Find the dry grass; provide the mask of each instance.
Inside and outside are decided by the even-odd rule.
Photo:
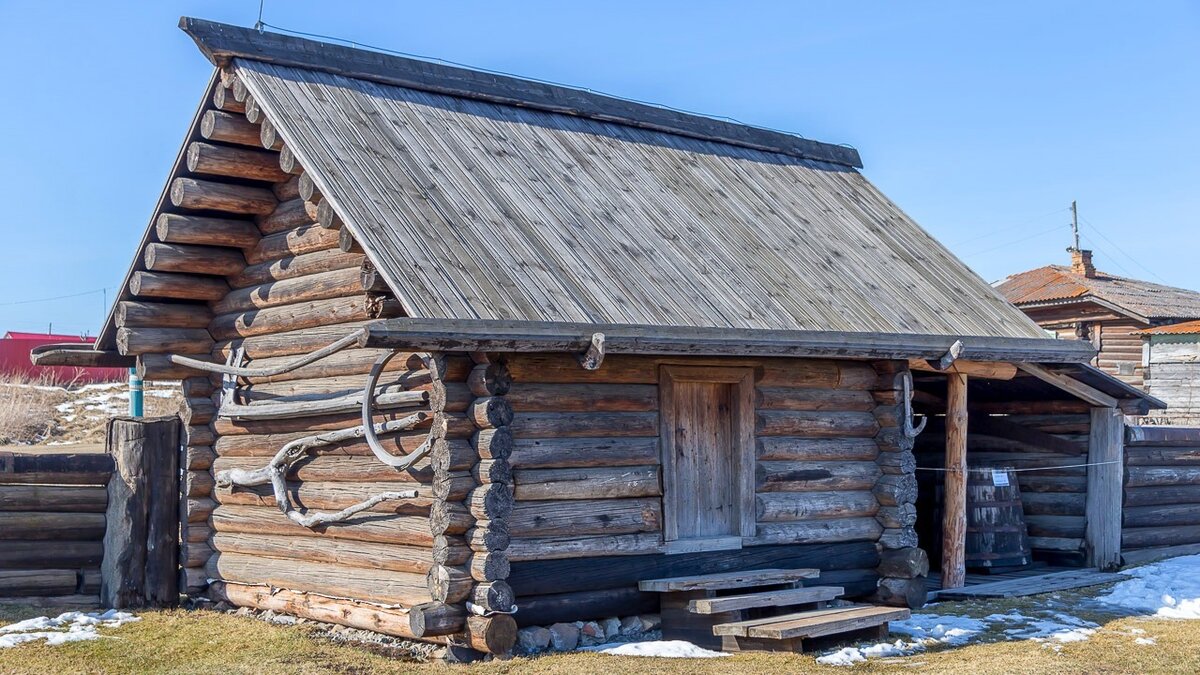
[[[104,639],[52,647],[31,644],[0,651],[0,673],[290,673],[313,674],[450,672],[461,673],[559,673],[573,675],[597,673],[650,673],[730,675],[734,673],[798,673],[911,672],[980,675],[1019,673],[1200,673],[1200,622],[1109,617],[1088,641],[1062,645],[1059,652],[1033,641],[1005,641],[936,651],[900,658],[875,660],[849,668],[821,666],[812,656],[787,654],[742,654],[720,659],[645,659],[578,653],[528,658],[458,667],[398,660],[316,637],[309,626],[278,626],[256,619],[206,611],[144,612],[142,621],[104,632]],[[1156,646],[1135,645],[1132,632],[1136,628],[1157,639]],[[26,608],[0,612],[0,618],[26,618],[38,612]],[[956,608],[946,604],[937,611],[955,614]],[[993,609],[1021,608],[1017,605]]]
[[[127,404],[89,400],[124,391],[120,385],[108,390],[82,387],[73,382],[57,382],[48,378],[31,378],[19,375],[0,376],[0,445],[35,445],[53,443],[102,443],[104,439],[104,426],[108,417],[119,412]],[[145,414],[149,416],[170,415],[178,412],[181,401],[178,385],[174,383],[147,383],[147,392],[161,393],[174,392],[170,397],[148,394],[145,398]],[[59,410],[65,404],[70,404],[69,408]]]

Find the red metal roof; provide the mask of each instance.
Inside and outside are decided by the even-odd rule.
[[[2,339],[37,340],[45,340],[57,343],[88,343],[93,342],[95,338],[86,336],[45,333],[38,333],[7,331]]]
[[[0,375],[20,375],[34,378],[47,377],[54,382],[63,383],[80,383],[117,381],[127,377],[127,371],[120,368],[83,368],[67,366],[36,366],[31,362],[30,353],[33,348],[47,344],[68,343],[92,344],[96,338],[74,335],[61,335],[45,333],[29,333],[8,331],[0,341]]]
[[[998,285],[997,289],[1012,303],[1019,307],[1045,303],[1080,301],[1095,299],[1116,307],[1133,316],[1147,320],[1160,319],[1200,319],[1200,292],[1121,277],[1097,270],[1094,277],[1087,277],[1064,266],[1050,265],[1010,276]]]
[[[1142,335],[1157,335],[1180,334],[1200,334],[1200,320],[1190,321],[1167,325],[1139,331],[1135,334]]]

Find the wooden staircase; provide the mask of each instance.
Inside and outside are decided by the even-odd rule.
[[[886,637],[888,621],[906,619],[910,614],[908,609],[854,604],[839,599],[845,590],[835,586],[802,586],[804,580],[818,578],[819,569],[767,569],[641,581],[638,587],[643,591],[661,593],[662,630],[664,639],[689,641],[706,648],[728,651],[810,651],[839,641]]]

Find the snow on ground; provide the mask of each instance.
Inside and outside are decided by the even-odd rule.
[[[689,642],[680,640],[634,642],[617,645],[603,645],[582,648],[586,651],[594,651],[598,653],[620,656],[632,656],[678,658],[706,658],[730,656],[731,654],[703,649]]]
[[[1165,560],[1126,571],[1134,578],[1117,583],[1108,593],[1097,598],[1099,602],[1139,613],[1147,613],[1159,618],[1200,619],[1200,555],[1190,555]]]
[[[110,610],[103,612],[82,613],[77,611],[64,613],[52,618],[44,616],[26,620],[0,627],[0,648],[12,647],[20,644],[44,639],[48,645],[55,646],[70,642],[96,639],[100,637],[98,627],[114,628],[140,619],[132,614],[115,610]]]
[[[82,412],[92,418],[105,417],[124,414],[128,411],[129,399],[128,384],[123,382],[91,384],[70,391],[78,397],[55,406],[58,412],[65,415],[64,419],[71,421]],[[161,387],[156,387],[154,383],[145,383],[144,397],[170,398],[176,395],[175,389],[170,382]],[[47,390],[53,387],[42,387]]]

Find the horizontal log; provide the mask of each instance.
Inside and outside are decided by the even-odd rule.
[[[259,335],[240,339],[231,339],[219,341],[213,354],[223,359],[228,357],[236,348],[241,347],[246,358],[255,359],[304,355],[327,346],[331,343],[343,338],[364,326],[369,320],[356,321],[316,325],[312,327]],[[287,362],[296,360],[284,358],[280,361]],[[351,348],[346,352],[353,353]],[[336,354],[328,358],[336,358]]]
[[[871,490],[881,475],[880,467],[875,462],[787,462],[761,461],[756,463],[756,492],[796,492],[826,490]]]
[[[513,474],[514,497],[518,500],[570,500],[648,497],[661,495],[659,471],[657,466],[630,466],[620,467],[533,469],[516,470]]]
[[[829,461],[838,460],[861,461],[875,461],[880,452],[873,438],[813,438],[801,436],[773,436],[756,438],[756,456],[758,460],[779,461]]]
[[[659,366],[663,364],[730,366],[750,366],[760,370],[756,384],[760,387],[784,386],[823,389],[845,389],[868,390],[876,386],[877,375],[867,364],[814,359],[751,359],[692,357],[686,359],[616,354],[608,355],[600,369],[593,371],[582,369],[571,354],[539,353],[515,353],[507,356],[507,363],[515,381],[523,383],[574,383],[579,382],[641,384],[657,384]]]
[[[605,436],[614,437],[657,437],[659,433],[658,414],[653,412],[615,412],[609,413],[515,413],[511,426],[515,437],[521,439],[552,438],[556,439]]]
[[[221,435],[264,434],[289,433],[301,431],[327,431],[351,428],[361,425],[361,416],[349,414],[337,414],[315,417],[273,420],[249,420],[241,421],[218,417],[213,423],[214,430]],[[445,437],[453,439],[470,437],[476,429],[462,414],[449,413],[444,416],[447,423]],[[377,424],[387,421],[396,421],[407,418],[415,412],[410,409],[402,409],[395,411],[383,411],[375,413],[373,420]],[[427,418],[421,423],[417,424],[416,429],[429,429],[432,419]]]
[[[212,545],[217,551],[269,558],[284,561],[295,559],[355,568],[401,572],[425,576],[433,566],[431,551],[428,547],[423,547],[310,537],[295,537],[270,534],[245,534],[218,532],[212,537]]]
[[[410,626],[408,613],[404,610],[348,599],[336,599],[312,593],[299,592],[282,588],[267,588],[262,586],[231,583],[215,583],[209,591],[215,600],[223,600],[232,605],[248,607],[291,615],[315,621],[330,623],[404,638],[417,639]],[[444,639],[427,636],[419,639],[438,642]]]
[[[1122,526],[1132,528],[1138,527],[1181,526],[1200,526],[1200,504],[1176,504],[1172,505],[1161,505],[1132,507],[1126,506],[1122,512]]]
[[[906,503],[894,506],[880,506],[875,514],[876,520],[885,528],[912,528],[917,522],[918,511],[915,504]]]
[[[1049,475],[1045,472],[1026,472],[1018,474],[1018,481],[1022,494],[1036,492],[1085,493],[1087,489],[1086,482],[1086,476],[1074,475]]]
[[[1035,550],[1040,550],[1067,553],[1071,553],[1081,551],[1083,547],[1083,540],[1079,538],[1049,537],[1034,536],[1030,536],[1029,540],[1031,548]]]
[[[786,492],[764,493],[755,495],[757,523],[787,522],[833,518],[850,518],[874,516],[879,509],[879,505],[874,495],[868,490],[853,491],[807,492],[801,494]]]
[[[475,584],[473,580],[467,572],[459,568],[440,565],[433,565],[426,576],[426,582],[429,593],[434,602],[457,604],[466,600],[470,595]]]
[[[246,263],[240,251],[221,247],[195,246],[183,244],[150,243],[146,245],[143,257],[143,261],[147,271],[219,276],[233,275],[241,271]]]
[[[884,550],[910,548],[918,545],[918,536],[914,528],[906,526],[907,527],[892,528],[884,527],[878,538],[878,545]]]
[[[478,457],[486,459],[499,459],[508,460],[511,455],[514,443],[510,427],[500,427],[502,428],[481,429],[471,436],[470,444]]]
[[[403,471],[384,464],[374,457],[326,455],[314,455],[292,466],[287,474],[289,478],[304,481],[418,483],[431,483],[434,477],[427,458],[420,460],[411,467]],[[235,468],[251,470],[265,466],[266,458],[219,456],[213,463],[213,473]]]
[[[204,211],[217,211],[226,213],[246,215],[266,215],[273,211],[278,200],[270,190],[235,184],[187,178],[177,178],[172,181],[169,196],[172,205],[177,208]]]
[[[167,243],[238,248],[249,248],[255,246],[261,237],[252,221],[205,217],[167,213],[159,214],[155,222],[155,231],[159,241]]]
[[[511,615],[504,614],[497,614],[490,616],[483,616],[471,615],[467,617],[467,644],[476,651],[496,655],[505,655],[510,653],[517,640],[518,630],[516,622]]]
[[[792,522],[765,523],[758,526],[756,536],[748,539],[744,544],[753,545],[784,544],[827,543],[862,541],[874,541],[880,538],[883,527],[872,517],[862,517]]]
[[[215,339],[222,340],[309,328],[324,324],[362,321],[380,317],[397,315],[403,310],[393,302],[378,304],[367,297],[355,297],[311,301],[228,314],[217,316],[209,326],[209,331]]]
[[[342,251],[349,252],[363,252],[363,248],[355,238],[349,229],[344,228],[337,231],[338,239],[338,246]],[[325,231],[333,232],[330,229]]]
[[[465,605],[450,605],[439,602],[431,602],[412,607],[409,611],[409,619],[410,629],[414,635],[424,639],[432,636],[447,635],[457,633],[463,629],[467,615]]]
[[[756,409],[763,410],[805,411],[872,411],[876,404],[870,392],[855,390],[827,389],[810,389],[787,387],[758,387],[756,391]]]
[[[581,537],[574,536],[554,537],[523,537],[511,539],[507,551],[510,562],[539,560],[570,559],[581,557],[612,556],[637,556],[658,553],[662,547],[662,539],[660,534],[655,532],[618,535],[605,535]]]
[[[317,392],[327,382],[336,386],[327,387],[329,391],[348,391],[351,387],[361,390],[365,384],[365,375],[385,351],[370,349],[346,349],[297,369],[271,376],[257,378],[248,387],[248,392],[270,392],[280,395],[292,395]],[[411,388],[426,388],[430,379],[419,354],[401,352],[397,354],[383,369],[380,382],[384,384],[401,383]],[[468,367],[466,358],[446,359],[445,379],[451,382],[462,379],[453,375],[460,375]],[[269,368],[296,361],[294,356],[255,358],[253,362],[255,368]],[[289,383],[299,381],[296,385],[287,384],[280,386],[273,383]]]
[[[873,414],[865,412],[803,412],[771,410],[756,412],[756,434],[763,436],[796,436],[819,437],[874,437],[879,431],[880,427]]]
[[[509,532],[516,537],[557,536],[611,535],[644,532],[655,532],[661,529],[661,501],[656,498],[610,499],[550,502],[517,502],[508,519]]]
[[[135,271],[130,275],[129,290],[131,295],[141,298],[162,298],[186,300],[215,301],[224,297],[229,291],[229,287],[225,280],[220,278],[182,274]]]
[[[342,269],[358,268],[362,263],[364,256],[360,254],[347,254],[338,250],[329,249],[274,259],[247,266],[238,274],[229,279],[229,284],[236,288],[242,288]]]
[[[32,570],[44,568],[57,569],[77,569],[85,567],[99,567],[103,556],[103,542],[97,539],[89,541],[55,541],[48,543],[44,540],[22,541],[6,540],[0,547],[0,569],[17,569]]]
[[[658,410],[658,388],[653,385],[603,384],[551,384],[519,383],[509,389],[505,397],[516,412],[648,412]]]
[[[877,569],[881,576],[902,579],[906,579],[926,576],[929,572],[929,557],[923,549],[915,547],[882,551],[880,558],[880,563]]]
[[[471,590],[470,601],[486,612],[511,612],[516,609],[515,604],[515,595],[507,583],[501,579],[497,581],[476,583]]]
[[[41,596],[61,596],[75,594],[77,586],[77,569],[34,569],[32,570],[0,570],[0,597]]]
[[[1125,451],[1125,462],[1127,466],[1200,466],[1200,446],[1184,447],[1162,447],[1144,446],[1142,447],[1128,447]]]
[[[561,622],[572,623],[576,621],[597,620],[615,616],[631,616],[659,612],[659,594],[640,592],[634,584],[628,587],[594,591],[583,591],[570,593],[523,596],[518,598],[518,612],[513,616],[519,626],[545,626]]]
[[[290,148],[285,145],[280,148],[280,167],[286,172],[290,174],[300,174],[304,172],[304,168],[300,164],[299,160]]]
[[[122,328],[117,329],[116,341],[119,352],[124,355],[137,355],[152,352],[182,354],[207,354],[211,352],[213,341],[206,329],[158,328]]]
[[[101,485],[107,485],[113,466],[111,457],[107,454],[89,453],[80,454],[68,453],[43,454],[39,453],[17,453],[0,451],[0,485],[13,484]]]
[[[1067,538],[1083,537],[1087,522],[1083,516],[1025,514],[1025,520],[1028,532],[1032,536]],[[979,531],[992,532],[990,526]],[[968,528],[969,533],[973,528]]]
[[[1200,543],[1200,525],[1184,526],[1174,526],[1150,527],[1127,527],[1122,529],[1122,549],[1131,549]]]
[[[193,446],[189,445],[185,446],[184,457],[184,468],[191,470],[205,470],[211,467],[216,455],[211,446]]]
[[[187,146],[186,163],[188,172],[268,182],[276,182],[286,180],[289,176],[278,167],[278,154],[268,151],[217,145],[200,142],[193,142]]]
[[[314,222],[313,215],[305,202],[301,199],[296,198],[279,203],[273,212],[268,215],[258,219],[258,229],[264,235],[272,235],[303,226],[312,226]]]
[[[143,380],[150,381],[163,381],[178,380],[188,377],[197,376],[201,371],[173,363],[168,354],[146,353],[137,356],[136,371]],[[201,354],[187,355],[201,361],[214,362],[213,358],[206,358]]]
[[[203,497],[199,498],[188,498],[184,503],[182,522],[186,525],[192,523],[206,523],[216,505],[215,501],[208,497]]]
[[[278,149],[282,147],[282,139],[278,133],[277,128],[271,123],[269,119],[264,118],[260,120],[260,142],[264,148],[271,148]],[[278,157],[276,156],[276,167],[278,167]],[[289,175],[284,173],[285,177]],[[279,169],[282,174],[283,172]]]
[[[216,86],[213,97],[213,106],[219,110],[231,113],[245,113],[245,108],[244,103],[238,101],[234,98],[231,88],[223,86]]]
[[[375,495],[396,489],[397,485],[385,483],[349,483],[289,482],[288,492],[293,504],[300,510],[338,511],[366,500]],[[368,513],[392,514],[419,517],[429,517],[431,507],[436,504],[446,511],[451,522],[453,533],[461,534],[474,523],[464,505],[460,503],[445,504],[436,501],[428,490],[413,486],[418,490],[418,497],[385,501],[367,510]],[[249,488],[218,488],[213,493],[214,498],[222,504],[234,504],[273,507],[277,506],[271,486],[256,486]]]
[[[358,515],[346,521],[316,528],[305,528],[293,522],[276,509],[246,505],[220,504],[213,512],[211,521],[214,532],[237,533],[251,535],[271,534],[299,537],[313,537],[388,544],[399,544],[416,547],[429,547],[433,544],[427,517],[418,516],[402,516],[370,513]]]
[[[1039,400],[1032,401],[973,401],[969,403],[970,413],[993,414],[1085,413],[1090,411],[1091,405],[1081,400]]]
[[[882,506],[897,506],[915,503],[917,499],[918,485],[916,478],[911,474],[895,475],[881,475],[873,487],[872,490],[877,499]]]
[[[207,470],[202,471],[188,471],[183,474],[183,494],[188,497],[194,498],[205,497],[211,494],[214,484],[213,474]]]
[[[1200,504],[1200,483],[1191,485],[1126,487],[1124,491],[1124,504],[1126,508],[1153,505],[1188,504]]]
[[[75,541],[98,540],[104,536],[105,528],[105,515],[101,513],[74,513],[19,511],[0,511],[0,540],[32,540],[49,541],[58,540]]]
[[[1059,493],[1053,492],[1039,493],[1029,492],[1021,495],[1022,504],[1026,513],[1040,515],[1060,515],[1081,516],[1085,515],[1086,501],[1086,495],[1082,493]]]
[[[30,511],[76,513],[104,513],[107,503],[106,487],[100,486],[59,485],[7,485],[0,489],[0,511]]]
[[[957,373],[974,377],[1001,380],[1012,380],[1017,374],[1017,367],[1011,363],[962,360],[956,360],[948,370]],[[911,359],[908,363],[910,369],[914,371],[940,373],[946,371],[938,369],[923,359]]]
[[[578,438],[515,439],[509,461],[516,469],[611,467],[656,464],[660,461],[659,438],[655,436],[636,438],[612,438],[608,437]]]
[[[506,521],[514,508],[514,503],[511,486],[503,484],[489,484],[481,485],[477,486],[470,490],[466,500],[466,505],[474,517],[479,521],[489,521],[493,522]],[[453,475],[448,476],[438,475],[435,481],[435,495],[439,500],[451,500],[452,487],[441,487],[445,485],[453,485],[454,479]]]
[[[323,197],[311,174],[305,173],[298,176],[298,195],[300,198],[313,203],[319,203]]]
[[[306,431],[277,434],[261,434],[223,436],[216,441],[216,449],[223,458],[252,457],[267,458],[274,456],[287,442],[309,435]],[[444,456],[444,468],[448,471],[467,471],[478,461],[469,442],[464,439],[439,440],[434,456]],[[429,434],[425,431],[379,435],[380,446],[393,455],[402,455],[414,451],[427,440]],[[373,457],[374,453],[364,439],[356,439],[318,448],[309,453],[313,456]],[[430,458],[429,464],[434,466],[434,459]]]
[[[353,393],[321,399],[309,396],[298,397],[294,399],[285,398],[248,404],[225,403],[219,412],[222,417],[237,420],[254,420],[291,419],[352,412],[363,409],[364,393]],[[373,409],[384,410],[429,407],[430,391],[395,391],[376,392],[373,398]]]
[[[252,123],[242,114],[237,114],[221,110],[212,110],[205,112],[201,119],[200,135],[207,140],[261,148],[261,141],[258,127]]]
[[[313,225],[303,225],[264,236],[255,247],[245,250],[247,264],[256,265],[276,260],[335,249],[337,245],[336,237],[325,230]],[[360,252],[354,254],[342,253],[342,255],[355,255],[362,256]]]
[[[206,425],[215,418],[217,407],[211,398],[207,397],[184,398],[181,413],[181,417],[185,426],[191,426]]]
[[[196,328],[205,329],[213,316],[207,306],[195,304],[131,301],[118,301],[114,316],[114,321],[118,327],[127,327]]]
[[[1146,445],[1155,446],[1193,446],[1200,445],[1200,427],[1172,427],[1150,426],[1129,426],[1126,432],[1126,447],[1128,448]]]
[[[477,397],[468,406],[467,415],[478,428],[492,428],[506,426],[513,422],[514,416],[513,410],[504,397],[496,396]]]
[[[337,231],[342,228],[342,220],[335,210],[331,202],[327,200],[322,200],[318,205],[318,222],[322,227],[330,230]]]
[[[1125,487],[1189,485],[1200,484],[1200,465],[1195,466],[1174,466],[1170,467],[1158,466],[1130,466],[1126,468]]]

